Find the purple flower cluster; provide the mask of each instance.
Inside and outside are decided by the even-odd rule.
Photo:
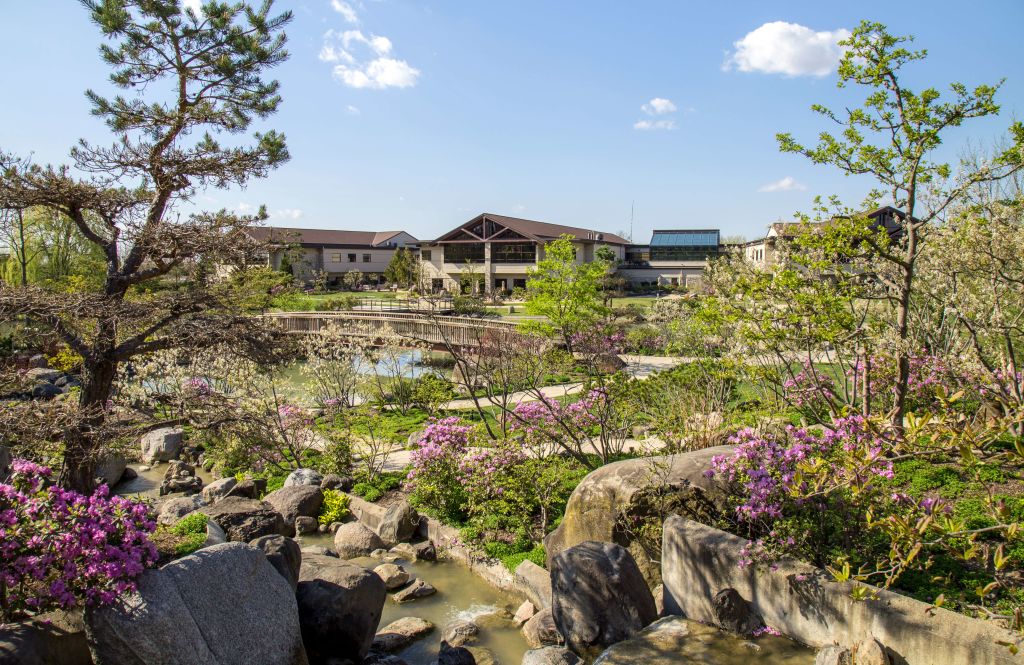
[[[884,442],[872,432],[863,416],[850,416],[834,420],[831,426],[820,433],[804,428],[787,428],[787,438],[780,439],[768,434],[760,434],[749,428],[742,430],[728,440],[737,448],[730,454],[712,457],[711,468],[704,474],[709,478],[717,476],[732,486],[739,500],[736,510],[737,519],[747,524],[783,518],[788,507],[801,505],[809,488],[807,479],[813,467],[818,477],[827,476],[832,482],[862,488],[870,484],[873,477],[892,478],[894,474],[892,462],[883,456]]]
[[[440,464],[457,467],[461,462],[463,456],[468,448],[472,427],[461,423],[457,416],[431,420],[421,434],[417,442],[417,449],[411,454],[412,466],[407,477],[409,487],[414,488],[417,479],[429,474],[432,468]]]
[[[146,504],[110,495],[108,487],[102,486],[90,497],[54,486],[44,487],[44,481],[52,475],[51,469],[20,458],[13,462],[10,484],[0,483],[0,609],[4,622],[57,608],[109,604],[121,595],[134,590],[138,576],[158,559],[157,549],[148,537],[156,529]]]
[[[600,389],[592,389],[582,398],[567,405],[551,400],[544,402],[538,401],[522,402],[513,409],[515,417],[510,424],[510,430],[514,433],[519,433],[529,437],[546,437],[556,436],[559,426],[583,429],[595,425],[598,421],[595,414],[606,398],[605,392]]]
[[[616,331],[610,334],[597,330],[586,330],[570,334],[569,341],[572,349],[577,352],[594,356],[602,356],[619,354],[625,349],[626,337],[622,331]]]

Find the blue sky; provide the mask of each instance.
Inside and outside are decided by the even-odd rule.
[[[195,203],[208,208],[267,205],[273,224],[342,229],[404,229],[421,238],[432,238],[484,211],[611,231],[629,230],[630,206],[635,201],[634,239],[645,242],[652,228],[721,228],[724,234],[760,235],[769,222],[809,209],[814,194],[838,194],[854,205],[872,184],[777,152],[774,133],[787,130],[810,142],[825,125],[808,107],[816,102],[842,107],[860,99],[856,92],[835,89],[833,40],[865,18],[883,22],[896,34],[913,34],[930,56],[905,74],[910,86],[990,83],[1007,78],[1000,95],[1002,116],[972,123],[949,135],[945,149],[951,160],[968,140],[985,146],[1000,136],[1012,119],[1024,116],[1024,1],[836,2],[414,2],[402,0],[278,0],[275,7],[295,12],[289,31],[291,59],[273,73],[282,83],[282,110],[267,125],[287,134],[292,161],[243,191],[206,191]],[[83,92],[88,87],[104,90],[107,71],[97,56],[98,33],[79,4],[70,0],[5,1],[0,12],[0,52],[3,56],[0,148],[47,162],[61,162],[79,136],[98,143],[110,138],[102,124],[90,116]]]

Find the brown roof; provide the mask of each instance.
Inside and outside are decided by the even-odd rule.
[[[403,231],[384,231],[380,232],[319,229],[306,229],[282,227],[254,227],[249,230],[250,235],[258,241],[263,241],[285,243],[295,242],[305,245],[337,245],[379,247]]]
[[[512,217],[490,213],[484,213],[457,227],[456,232],[480,220],[487,219],[538,242],[545,242],[556,239],[563,234],[574,236],[577,240],[600,242],[623,245],[631,244],[627,240],[617,235],[578,227],[574,227]],[[440,241],[455,231],[443,235],[433,242]]]

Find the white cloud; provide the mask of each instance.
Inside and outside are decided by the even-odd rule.
[[[646,131],[653,130],[674,130],[678,128],[675,120],[665,119],[667,120],[639,120],[633,124],[633,128],[637,130],[642,130]]]
[[[203,0],[182,0],[182,7],[192,9],[194,13],[198,16],[202,16],[201,6]]]
[[[406,61],[390,56],[394,45],[387,37],[371,34],[368,38],[361,30],[347,30],[341,33],[330,29],[325,35],[319,58],[322,62],[335,63],[332,72],[334,77],[349,87],[360,89],[383,89],[392,87],[405,88],[415,86],[420,72]]]
[[[776,21],[763,24],[734,43],[735,51],[727,58],[724,68],[729,69],[733,67],[743,72],[758,72],[799,76],[803,75],[826,76],[835,69],[842,53],[842,49],[837,42],[850,36],[850,31],[843,29],[828,31],[815,31],[799,24]]]
[[[361,115],[361,110],[357,107],[353,105],[346,105],[346,112],[351,115]]]
[[[677,110],[676,105],[670,100],[663,98],[654,98],[640,108],[649,115],[661,115],[674,112]]]
[[[766,184],[758,188],[758,192],[770,193],[773,192],[800,190],[805,190],[806,186],[798,182],[792,176],[787,176],[779,180]]]
[[[281,209],[274,211],[273,215],[271,216],[273,219],[296,220],[300,219],[303,215],[303,210],[286,208],[287,209]]]
[[[334,10],[342,15],[346,21],[353,24],[358,23],[358,17],[352,6],[348,3],[341,0],[331,0],[331,5]]]

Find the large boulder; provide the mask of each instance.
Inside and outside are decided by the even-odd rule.
[[[111,452],[103,456],[97,464],[95,471],[95,476],[103,484],[113,487],[120,481],[125,474],[127,466],[127,460],[121,455],[115,452]]]
[[[48,368],[44,366],[45,367],[37,367],[27,370],[25,377],[31,381],[38,382],[53,383],[64,374],[58,370]]]
[[[425,636],[434,630],[434,625],[430,622],[418,617],[403,617],[389,624],[377,632],[371,647],[376,651],[380,651],[389,653],[401,650],[413,642]]]
[[[524,590],[527,597],[537,609],[550,608],[552,603],[551,577],[547,570],[529,560],[524,560],[515,568],[514,577],[517,585]]]
[[[545,646],[554,646],[564,644],[564,638],[555,623],[550,609],[544,609],[534,615],[522,627],[521,632],[530,648],[539,648]]]
[[[169,461],[178,457],[184,441],[184,433],[182,429],[168,427],[154,430],[144,435],[140,440],[141,455],[143,463],[148,464]]]
[[[85,633],[85,627],[81,611],[67,612],[60,611],[44,614],[22,622],[9,624],[0,629],[0,665],[93,665]]]
[[[170,460],[159,490],[160,495],[183,492],[187,494],[194,494],[199,492],[203,485],[202,481],[196,474],[194,466],[180,460]]]
[[[123,597],[118,604],[86,610],[86,631],[96,665],[116,664],[121,665],[305,665],[307,660],[301,636],[297,606],[292,589],[258,549],[243,543],[224,543],[200,551],[172,562],[160,569],[147,571],[140,577],[138,590]]]
[[[226,497],[213,505],[204,507],[200,510],[225,530],[229,540],[247,543],[262,536],[278,534],[287,535],[286,527],[282,517],[269,503],[237,497]]]
[[[178,497],[167,499],[157,505],[157,523],[164,526],[172,526],[185,516],[199,509],[201,506],[198,496],[190,496],[186,497]]]
[[[233,477],[226,477],[211,482],[204,487],[201,492],[203,501],[209,504],[211,504],[224,497],[237,485],[237,480]]]
[[[282,576],[294,590],[297,586],[302,557],[301,549],[298,544],[291,538],[279,535],[267,535],[253,540],[250,544],[262,550],[271,564]]]
[[[378,575],[384,583],[387,590],[390,591],[397,589],[406,584],[410,579],[409,573],[401,566],[391,563],[385,563],[374,567],[374,573]]]
[[[318,486],[302,485],[292,485],[277,490],[266,495],[263,500],[273,506],[283,517],[287,528],[294,528],[295,521],[299,516],[312,517],[318,517],[323,500],[323,494]]]
[[[323,480],[323,475],[319,472],[312,469],[300,468],[290,473],[284,482],[283,487],[289,487],[299,485],[307,485],[316,487],[320,486]]]
[[[341,558],[346,559],[367,556],[375,550],[383,548],[383,542],[377,534],[360,522],[350,522],[341,525],[334,534],[334,541],[335,549]]]
[[[51,400],[62,394],[63,391],[58,387],[51,383],[44,382],[35,385],[31,391],[31,396],[33,399],[46,400]]]
[[[614,542],[630,550],[651,588],[661,583],[660,562],[661,545],[660,528],[638,530],[635,525],[649,521],[659,521],[662,515],[679,514],[704,523],[711,523],[725,509],[725,497],[716,480],[705,478],[704,473],[710,466],[711,458],[732,451],[732,446],[719,446],[676,455],[626,460],[603,466],[588,475],[571,494],[564,516],[558,528],[546,537],[545,546],[548,558],[548,570],[554,556],[585,541]]]
[[[392,547],[401,542],[409,540],[415,533],[419,524],[419,514],[407,501],[403,500],[390,505],[377,529],[378,534],[387,547]]]
[[[436,588],[419,578],[415,578],[410,584],[391,596],[395,602],[400,603],[407,602],[432,595],[436,594]]]
[[[624,548],[616,544],[587,541],[562,552],[553,559],[551,571],[553,592],[552,613],[555,622],[568,647],[577,653],[596,648],[604,648],[634,635],[658,617],[653,597],[631,554]]]
[[[332,557],[309,555],[303,558],[296,595],[304,642],[312,665],[326,663],[331,659],[359,662],[365,657],[374,639],[380,620],[386,596],[384,584],[377,575],[359,566]]]

